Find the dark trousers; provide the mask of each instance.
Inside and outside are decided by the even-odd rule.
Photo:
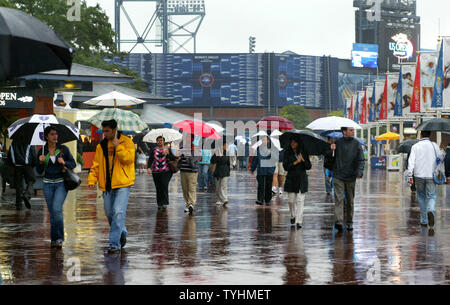
[[[160,206],[167,205],[169,204],[169,200],[168,187],[172,176],[172,172],[170,171],[166,171],[168,172],[156,173],[152,173],[156,189],[157,197],[157,205]]]
[[[272,188],[273,174],[271,175],[257,175],[258,189],[257,196],[257,200],[260,202],[270,203],[270,202],[272,198]]]
[[[344,181],[336,178],[334,179],[335,195],[335,224],[344,225],[344,214],[346,217],[346,224],[353,224],[354,201],[355,191],[355,186],[356,182],[350,182]]]
[[[29,200],[33,191],[33,187],[35,180],[34,174],[33,167],[29,166],[15,166],[15,173],[14,177],[16,192],[16,205],[21,205],[22,201],[22,196],[26,196]],[[24,192],[23,187],[23,179],[24,179],[26,184],[26,188]]]

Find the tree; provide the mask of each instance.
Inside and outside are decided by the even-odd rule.
[[[283,107],[279,112],[279,116],[289,119],[294,125],[297,129],[302,129],[306,127],[310,122],[311,124],[312,119],[306,110],[303,106],[295,105],[290,105]]]
[[[9,0],[0,0],[0,6],[5,7],[13,7],[13,6],[10,2]]]
[[[344,110],[338,110],[340,111],[335,111],[328,113],[327,117],[328,116],[329,117],[331,116],[344,117]]]

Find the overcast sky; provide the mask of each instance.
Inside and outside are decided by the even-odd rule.
[[[197,53],[248,52],[248,36],[256,36],[256,52],[283,52],[287,50],[306,55],[329,55],[341,58],[350,58],[350,51],[355,38],[355,24],[353,0],[205,0],[206,10],[206,16],[200,28],[197,38]],[[418,15],[421,19],[421,48],[435,49],[439,32],[439,18],[440,20],[440,35],[450,35],[450,20],[447,15],[450,10],[450,0],[417,0]],[[154,4],[142,2],[126,2],[125,7],[138,30],[141,34],[154,11]],[[114,28],[114,0],[87,0],[88,5],[99,3],[109,16],[111,24]],[[122,39],[133,38],[133,31],[122,14],[121,22]],[[132,52],[146,52],[143,47],[136,47]],[[124,45],[121,51],[128,51],[133,45]],[[155,52],[161,52],[160,48],[151,50]]]

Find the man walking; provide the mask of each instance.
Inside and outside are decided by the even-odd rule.
[[[436,185],[433,179],[433,173],[436,168],[436,158],[440,158],[441,162],[444,158],[443,154],[436,143],[430,141],[429,139],[431,132],[427,131],[421,131],[422,139],[417,143],[412,146],[408,164],[408,171],[409,183],[413,184],[413,175],[415,180],[417,196],[420,208],[420,225],[425,226],[434,227],[435,217],[436,195]]]
[[[33,190],[33,186],[35,182],[35,177],[33,168],[36,164],[36,153],[35,148],[30,145],[20,143],[15,140],[12,143],[8,152],[8,159],[10,164],[14,166],[14,182],[16,190],[16,210],[22,210],[22,200],[24,201],[25,205],[28,209],[31,209],[30,201]],[[26,189],[23,191],[23,178],[26,184]]]
[[[446,149],[446,153],[444,161],[446,177],[447,179],[447,184],[450,184],[450,142],[449,142]]]
[[[102,128],[105,138],[97,145],[96,152],[89,175],[88,180],[89,187],[94,189],[97,183],[100,190],[103,191],[104,207],[107,218],[110,225],[109,242],[108,253],[117,253],[125,246],[128,233],[125,226],[126,213],[131,186],[134,184],[135,176],[135,149],[132,140],[117,130],[117,122],[114,120],[102,121]]]
[[[344,219],[344,212],[345,210],[346,222],[346,227],[349,231],[353,230],[353,222],[354,200],[356,179],[362,178],[364,169],[364,164],[365,160],[363,150],[360,143],[354,138],[355,130],[351,127],[342,127],[343,138],[338,139],[334,144],[331,144],[331,151],[327,154],[332,155],[334,151],[334,167],[333,165],[335,196],[335,227],[340,233],[343,229]]]

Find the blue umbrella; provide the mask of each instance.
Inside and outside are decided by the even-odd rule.
[[[334,132],[327,133],[323,136],[326,136],[335,139],[342,138],[343,136],[342,132],[332,131]],[[356,138],[355,139],[359,141],[361,145],[367,146],[364,140],[359,138],[354,137]]]

